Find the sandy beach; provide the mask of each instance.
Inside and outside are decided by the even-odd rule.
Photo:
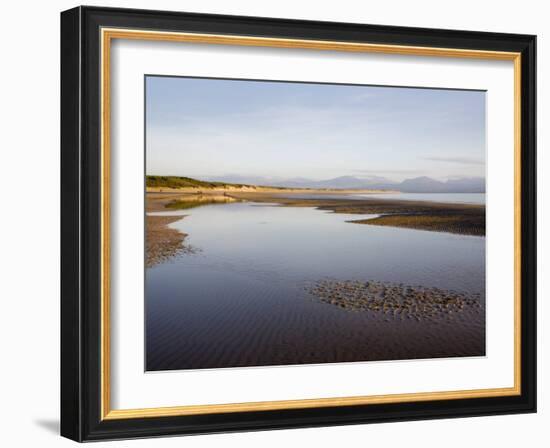
[[[183,242],[186,235],[174,229],[169,228],[168,225],[182,218],[181,216],[146,216],[146,267],[151,267],[158,263],[165,261],[185,248]]]
[[[485,297],[472,273],[462,278],[461,257],[472,257],[467,246],[478,242],[459,242],[456,235],[483,235],[485,206],[388,199],[379,197],[350,199],[349,192],[313,190],[289,192],[230,191],[221,189],[207,191],[147,192],[147,255],[149,286],[156,296],[149,306],[162,316],[152,315],[147,363],[149,370],[238,366],[413,359],[464,356],[481,356],[485,354],[484,335]],[[453,260],[442,274],[433,274],[432,270],[448,264],[434,252],[433,239],[442,242],[442,233],[453,234]],[[319,211],[347,215],[340,221],[340,238],[317,238],[328,234],[314,228],[335,221]],[[202,254],[199,258],[177,257],[194,250],[186,242],[188,237],[184,231],[189,233]],[[405,248],[403,238],[412,252],[423,257],[410,259],[406,254],[394,255],[393,243]],[[316,246],[323,253],[332,255],[326,259],[306,256],[302,263],[299,253],[303,250],[317,251]],[[257,264],[242,260],[239,254],[248,250],[261,260]],[[238,242],[239,251],[217,256],[213,252],[224,249]],[[413,238],[401,234],[397,228],[424,230]],[[292,217],[282,223],[262,223],[281,214]],[[200,217],[213,215],[227,224],[222,227]],[[191,318],[197,313],[212,323],[204,327]],[[224,215],[224,204],[231,204],[242,212]],[[288,233],[280,226],[288,226],[312,235]],[[384,227],[393,227],[397,233],[388,241]],[[277,281],[277,275],[297,277],[293,280]],[[357,248],[344,241],[345,235],[357,242]],[[168,340],[179,341],[170,349],[162,342]],[[373,230],[361,229],[356,223],[373,225]],[[286,248],[277,243],[282,238],[291,245]],[[249,222],[247,210],[258,211]],[[304,212],[309,216],[307,223],[299,218]],[[368,241],[372,241],[374,252],[368,252]],[[195,266],[207,262],[208,270]],[[168,327],[153,322],[173,322]],[[365,215],[382,215],[377,218],[365,219]],[[383,244],[384,250],[378,253],[378,244]],[[213,239],[209,229],[217,229]],[[428,258],[436,256],[435,266]],[[204,207],[214,203],[221,207]],[[296,261],[286,258],[292,253]],[[270,274],[262,272],[266,265]]]
[[[431,231],[480,236],[485,236],[485,206],[480,204],[452,204],[422,201],[387,199],[377,197],[361,199],[351,199],[344,197],[352,193],[360,194],[381,193],[375,190],[346,190],[272,189],[265,187],[257,187],[263,189],[251,191],[246,188],[227,188],[202,191],[194,188],[185,188],[161,192],[156,188],[148,188],[146,204],[147,212],[188,209],[203,205],[241,201],[278,204],[282,206],[297,207],[311,207],[336,213],[367,215],[381,215],[375,218],[351,220],[349,223],[408,228]],[[183,247],[184,235],[167,226],[178,219],[173,217],[147,216],[147,245],[152,249],[147,251],[148,266],[155,264],[155,260],[164,259],[179,252]],[[303,195],[328,195],[320,198],[292,197]]]
[[[169,225],[183,218],[183,215],[175,216],[164,216],[153,214],[157,212],[163,212],[167,210],[166,205],[174,199],[170,196],[158,195],[150,198],[148,194],[146,202],[146,218],[145,222],[146,236],[145,240],[146,248],[145,265],[148,268],[168,260],[179,253],[193,251],[190,247],[185,245],[184,241],[187,235],[184,233],[169,227]]]
[[[291,193],[287,193],[283,196],[269,193],[248,193],[244,192],[232,193],[231,196],[240,199],[256,202],[264,202],[275,203],[286,206],[303,207],[312,207],[337,213],[372,215],[383,215],[376,218],[353,220],[349,222],[360,224],[410,228],[422,230],[446,232],[458,234],[481,236],[485,236],[485,206],[480,204],[453,204],[422,201],[415,201],[377,198],[353,199],[338,197],[338,194],[346,195],[350,192],[332,192],[333,198],[326,197],[320,198],[293,198]],[[317,190],[309,194],[320,194]]]
[[[485,206],[477,204],[451,204],[421,201],[410,201],[379,198],[351,199],[347,196],[351,193],[364,194],[380,192],[373,190],[338,190],[270,189],[265,186],[262,191],[251,191],[247,188],[227,188],[202,191],[193,187],[161,192],[154,188],[149,188],[146,197],[146,209],[147,213],[146,232],[147,249],[146,266],[150,267],[183,251],[191,250],[183,244],[186,235],[168,226],[182,217],[176,216],[155,216],[148,213],[166,211],[191,209],[198,206],[241,201],[276,204],[289,207],[313,207],[317,209],[339,213],[365,215],[381,215],[375,218],[350,220],[349,223],[384,226],[410,228],[421,230],[480,236],[485,236]],[[299,195],[328,195],[320,198],[304,198]]]
[[[193,255],[177,255],[146,270],[148,323],[147,370],[189,369],[431,358],[485,355],[484,242],[484,238],[390,227],[353,225],[347,222],[350,215],[323,212],[310,207],[290,207],[248,202],[237,202],[168,212],[188,215],[168,226],[189,234],[184,241],[201,250]]]

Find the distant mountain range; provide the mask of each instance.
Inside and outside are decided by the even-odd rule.
[[[407,179],[397,182],[383,177],[373,176],[366,178],[360,178],[352,176],[343,176],[330,179],[317,181],[305,178],[275,179],[262,177],[233,176],[229,175],[206,180],[225,182],[229,183],[287,187],[292,188],[320,188],[343,189],[387,189],[410,193],[485,193],[485,179],[480,177],[458,178],[441,181],[425,176]]]

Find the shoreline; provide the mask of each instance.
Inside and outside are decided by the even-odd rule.
[[[258,193],[239,193],[230,195],[237,199],[265,203],[275,203],[283,206],[306,207],[313,207],[317,209],[337,213],[365,215],[381,215],[375,218],[351,220],[348,223],[384,226],[476,236],[485,236],[485,205],[479,204],[446,203],[412,200],[388,199],[378,197],[359,199],[333,198],[296,198]]]
[[[342,196],[329,199],[318,199],[313,205],[335,208],[357,207],[354,215],[329,216],[313,210],[312,202],[297,198],[272,198],[273,194],[234,194],[232,199],[258,202],[224,207],[208,206],[212,215],[200,217],[201,211],[188,209],[176,210],[165,205],[181,203],[199,207],[217,200],[225,201],[227,196],[147,193],[148,212],[159,211],[175,220],[187,215],[182,222],[164,228],[177,227],[190,234],[183,244],[202,244],[194,239],[200,223],[216,219],[224,230],[233,225],[230,234],[236,244],[227,247],[216,227],[199,236],[204,245],[200,263],[184,254],[174,256],[146,272],[149,291],[148,308],[156,318],[147,320],[147,370],[194,369],[421,359],[485,356],[485,323],[484,264],[476,262],[483,240],[472,241],[475,250],[454,251],[465,246],[463,240],[449,237],[449,260],[445,255],[431,252],[430,242],[436,238],[411,238],[403,232],[390,232],[379,239],[375,229],[346,227],[345,220],[367,218],[360,215],[366,205],[388,209],[397,205],[410,211],[464,210],[472,208],[484,213],[484,207],[422,203],[374,199],[358,203]],[[278,200],[290,206],[305,206],[309,220],[287,229],[278,225],[263,227],[260,233],[249,232],[246,227],[260,222],[264,213],[276,212]],[[339,233],[319,232],[304,240],[304,245],[298,240],[299,234],[333,219],[336,223]],[[346,243],[344,247],[337,237],[346,231],[360,233],[358,241],[374,241],[374,245]],[[287,265],[284,258],[302,250],[306,257],[297,259],[299,263]],[[219,260],[220,247],[233,258]],[[241,214],[241,208],[246,209],[236,222],[229,215]],[[402,251],[415,253],[402,255],[398,249],[401,242],[405,244]],[[283,219],[301,219],[288,208],[291,216]],[[326,242],[325,250],[317,251],[317,245]],[[382,253],[387,241],[389,257]],[[191,218],[200,221],[191,226]]]
[[[146,268],[152,267],[171,258],[181,252],[187,250],[183,242],[188,235],[179,231],[179,230],[168,227],[168,225],[185,217],[183,216],[156,216],[146,215],[146,253],[145,262]]]
[[[396,190],[372,189],[354,189],[314,188],[292,188],[280,187],[258,186],[249,186],[231,187],[231,186],[215,188],[185,187],[176,188],[168,187],[152,187],[148,186],[146,189],[146,194],[202,194],[206,195],[232,193],[286,193],[293,194],[297,193],[302,194],[332,194],[336,195],[343,194],[398,194],[402,192]]]
[[[281,190],[267,191],[252,191],[217,189],[202,191],[195,189],[181,189],[177,191],[146,191],[146,213],[173,210],[184,210],[217,203],[244,202],[266,203],[289,207],[310,207],[335,213],[366,215],[380,215],[374,218],[349,220],[348,223],[403,228],[481,237],[485,237],[485,205],[477,204],[446,203],[392,199],[387,199],[378,197],[357,199],[341,198],[337,196],[350,194],[350,190],[334,190],[329,193],[335,198],[304,198],[280,196]],[[170,216],[146,215],[146,267],[151,267],[183,252],[192,253],[193,249],[183,242],[188,235],[168,226],[170,224],[184,218],[185,216]],[[309,193],[327,194],[328,190],[305,190]],[[304,190],[286,191],[289,195],[303,193]]]

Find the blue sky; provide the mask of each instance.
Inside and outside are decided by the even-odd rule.
[[[426,175],[439,179],[485,176],[485,92],[448,90],[274,82],[158,77],[147,76],[146,81],[146,174],[177,175],[209,179],[227,176],[256,176],[274,179],[302,177],[317,180],[349,175],[359,177],[381,176],[396,180]]]

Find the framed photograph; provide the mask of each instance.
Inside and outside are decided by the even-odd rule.
[[[61,435],[78,441],[536,412],[536,347],[535,36],[89,7],[79,7],[61,13],[62,326]]]

